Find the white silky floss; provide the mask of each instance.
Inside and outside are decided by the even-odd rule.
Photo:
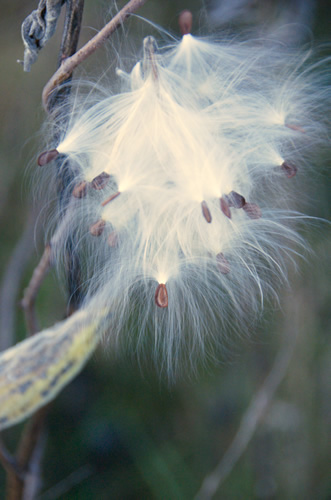
[[[260,312],[265,296],[275,297],[280,283],[286,281],[286,265],[305,243],[291,226],[299,214],[289,211],[297,195],[293,186],[298,168],[301,175],[312,161],[312,148],[322,144],[326,135],[321,119],[324,93],[313,81],[314,68],[308,67],[305,56],[292,56],[280,46],[264,48],[262,43],[216,42],[186,34],[179,40],[159,49],[151,36],[144,39],[144,59],[135,65],[130,74],[117,70],[124,87],[121,93],[90,102],[89,97],[76,102],[68,125],[55,149],[39,156],[39,164],[45,164],[60,152],[65,165],[68,161],[76,173],[74,182],[66,188],[71,197],[64,220],[62,234],[53,244],[53,251],[60,261],[66,236],[75,231],[79,247],[86,256],[85,308],[93,315],[110,314],[106,329],[112,342],[126,342],[143,348],[152,341],[159,368],[173,376],[183,363],[194,367],[197,357],[216,357],[217,347],[235,331],[242,333]]]

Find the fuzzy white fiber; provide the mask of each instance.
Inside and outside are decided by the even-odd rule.
[[[287,281],[286,266],[305,245],[293,226],[303,217],[293,211],[298,194],[298,177],[313,169],[314,157],[327,138],[323,117],[326,95],[320,82],[323,75],[318,63],[308,63],[308,56],[289,53],[280,45],[212,41],[187,34],[159,49],[153,37],[145,38],[143,59],[135,64],[131,72],[116,71],[123,90],[116,94],[107,89],[75,100],[69,122],[55,147],[66,166],[68,161],[75,172],[75,179],[66,189],[71,198],[52,246],[57,260],[61,262],[66,238],[73,232],[78,243],[75,250],[84,256],[85,281],[83,286],[86,297],[83,307],[93,316],[107,312],[109,319],[107,331],[111,343],[129,343],[136,350],[152,343],[160,369],[175,375],[183,360],[193,367],[197,358],[216,357],[217,346],[235,333],[244,333],[261,312],[265,297],[276,297],[280,284]]]

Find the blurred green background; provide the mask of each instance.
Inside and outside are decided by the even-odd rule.
[[[293,273],[291,290],[282,291],[280,306],[270,307],[251,339],[239,339],[234,351],[224,357],[218,367],[210,367],[195,378],[179,381],[170,387],[151,371],[143,372],[131,356],[115,359],[100,348],[83,373],[64,390],[52,406],[49,414],[47,443],[43,463],[43,483],[39,500],[64,499],[158,499],[193,499],[204,478],[217,464],[233,439],[243,414],[268,373],[285,337],[299,333],[287,374],[253,438],[214,498],[221,499],[331,499],[331,409],[330,386],[331,377],[330,264],[331,237],[327,224],[317,224],[316,229],[305,235],[313,250],[306,262],[300,261],[300,273]],[[22,21],[37,5],[37,1],[1,0],[0,36],[1,40],[0,109],[0,214],[1,234],[0,269],[2,277],[0,303],[0,349],[25,337],[24,318],[18,302],[43,249],[42,224],[35,226],[35,218],[32,214],[32,185],[38,184],[38,173],[34,159],[43,141],[39,131],[45,117],[41,104],[41,93],[44,85],[55,70],[61,36],[61,21],[54,37],[45,48],[29,74],[16,61],[24,56],[19,27]],[[201,2],[149,0],[138,14],[176,32],[178,12],[188,6],[195,14],[195,29],[200,29],[205,23]],[[62,318],[65,312],[66,297],[54,272],[45,280],[37,302],[38,317],[43,328]],[[315,181],[309,184],[307,214],[326,218],[331,214],[328,195],[327,158],[321,158]],[[80,45],[102,27],[109,12],[108,1],[86,1]],[[317,5],[316,18],[312,28],[315,40],[325,43],[330,37],[330,3],[321,0]],[[84,67],[85,74],[98,71],[102,62],[112,60],[109,48],[100,50]],[[14,451],[22,428],[18,426],[3,433],[7,446]],[[0,498],[4,498],[5,472],[0,468]],[[130,29],[136,37],[141,36],[139,23],[131,22]],[[21,255],[21,270],[12,258]],[[14,319],[8,312],[14,307]]]

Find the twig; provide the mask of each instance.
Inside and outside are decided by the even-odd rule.
[[[14,342],[15,319],[15,315],[17,304],[18,293],[22,277],[29,259],[32,253],[34,237],[34,228],[36,220],[36,210],[30,212],[23,233],[18,241],[7,265],[7,268],[2,280],[0,290],[0,351],[9,348]]]
[[[29,462],[29,470],[25,478],[25,485],[24,489],[23,500],[35,500],[36,496],[39,492],[41,487],[41,463],[43,456],[46,443],[46,433],[44,427],[41,432],[38,433],[38,437]]]
[[[68,493],[74,486],[76,486],[91,476],[95,471],[91,466],[87,464],[74,471],[44,492],[38,497],[38,500],[52,500],[62,498],[64,494]]]
[[[45,109],[48,111],[49,107],[49,99],[52,92],[67,79],[70,77],[74,69],[105,43],[105,42],[120,25],[134,12],[144,4],[147,0],[130,0],[113,18],[113,19],[102,28],[101,31],[90,40],[78,51],[73,55],[64,60],[58,70],[54,74],[44,88],[42,96],[42,101]]]
[[[0,440],[0,461],[7,472],[7,474],[12,474],[18,477],[23,479],[23,473],[19,467],[17,462],[14,456],[12,456],[10,452],[7,449],[1,439]]]
[[[210,500],[215,494],[220,486],[230,473],[247,447],[267,409],[272,401],[276,391],[286,374],[296,344],[298,329],[294,327],[292,322],[292,328],[285,332],[283,343],[277,355],[273,365],[261,388],[253,398],[248,408],[243,416],[238,430],[232,442],[219,463],[215,468],[204,480],[200,489],[195,498],[197,500]],[[293,321],[293,311],[288,312]]]
[[[48,409],[48,405],[36,412],[25,427],[20,442],[16,456],[18,470],[23,471],[23,476],[18,476],[15,470],[8,474],[7,481],[7,495],[6,500],[18,500],[26,498],[25,492],[27,488],[31,491],[31,475],[34,470],[34,487],[41,483],[36,475],[40,468],[40,462],[42,457],[40,452],[43,448],[41,440],[45,430],[45,419]]]
[[[34,334],[38,331],[38,328],[35,310],[35,303],[37,295],[41,285],[51,266],[51,245],[46,245],[44,252],[39,263],[35,269],[34,268],[33,274],[27,288],[25,289],[23,298],[21,304],[24,310],[27,329],[30,336]]]

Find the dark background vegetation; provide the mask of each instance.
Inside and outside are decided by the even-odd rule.
[[[48,419],[48,440],[43,465],[43,500],[56,499],[192,499],[206,474],[216,465],[233,439],[245,410],[270,369],[284,337],[298,332],[297,344],[287,374],[251,442],[215,497],[221,499],[331,499],[330,449],[331,425],[330,382],[331,378],[330,305],[329,277],[331,240],[327,224],[317,224],[317,228],[305,235],[313,250],[306,262],[300,262],[300,272],[291,276],[292,288],[281,293],[281,307],[270,307],[258,329],[251,338],[238,340],[236,349],[217,366],[204,371],[196,378],[179,381],[170,387],[151,371],[141,372],[136,362],[129,356],[116,360],[100,349],[80,376],[63,391],[51,408]],[[45,47],[29,75],[15,61],[23,57],[23,49],[20,37],[20,23],[38,3],[30,0],[1,0],[0,38],[1,54],[0,90],[0,232],[1,236],[0,267],[5,288],[14,285],[15,278],[5,280],[15,246],[25,229],[32,206],[31,185],[39,183],[34,158],[43,140],[37,135],[44,118],[41,102],[42,88],[56,67],[61,30],[59,25],[55,38]],[[26,332],[22,313],[17,304],[42,251],[43,245],[42,229],[35,231],[33,222],[27,230],[24,251],[27,263],[15,302],[14,338],[7,337],[11,330],[2,318],[1,345],[23,339]],[[41,326],[45,328],[64,316],[66,299],[54,273],[47,276],[38,299],[37,308]],[[139,13],[166,28],[176,29],[177,13],[186,6],[198,13],[200,2],[149,0]],[[328,219],[330,209],[327,197],[327,158],[321,158],[321,168],[316,169],[316,178],[308,187],[308,213]],[[86,1],[81,42],[86,41],[103,25],[109,12],[108,1]],[[313,29],[315,40],[328,40],[331,9],[327,2],[319,1]],[[103,49],[86,64],[84,71],[98,71],[103,60],[108,64],[112,57],[109,49]],[[22,426],[4,432],[4,437],[9,448],[15,448]],[[0,469],[0,498],[4,497],[5,473]],[[196,29],[204,17],[196,14]]]

